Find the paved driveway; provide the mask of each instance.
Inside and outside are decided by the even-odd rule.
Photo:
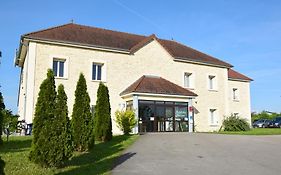
[[[257,175],[261,174],[281,175],[281,136],[248,136],[228,135],[193,133],[153,133],[140,136],[136,143],[127,150],[122,157],[118,160],[114,169],[113,170],[113,175],[139,174],[140,175],[178,175],[176,174],[184,175],[188,174],[193,175]]]

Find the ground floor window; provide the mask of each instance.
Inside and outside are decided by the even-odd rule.
[[[209,109],[210,123],[210,125],[217,125],[217,118],[216,113],[216,109]]]
[[[153,101],[139,100],[139,132],[157,132],[174,131],[181,132],[188,131],[188,103],[184,102],[171,102],[157,101]]]

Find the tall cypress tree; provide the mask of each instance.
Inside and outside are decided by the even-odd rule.
[[[58,92],[56,100],[56,107],[55,116],[53,124],[53,130],[55,131],[55,135],[53,136],[53,140],[57,143],[53,143],[56,145],[54,145],[56,149],[53,149],[55,154],[54,158],[54,162],[56,162],[56,165],[60,165],[70,158],[72,156],[73,148],[71,132],[70,127],[70,123],[68,115],[67,98],[67,96],[64,90],[64,87],[61,83],[58,87]]]
[[[47,71],[47,78],[43,82],[40,87],[39,95],[37,101],[35,111],[35,116],[33,120],[33,137],[30,155],[29,156],[30,160],[41,165],[46,167],[55,166],[61,166],[71,155],[70,136],[65,133],[68,132],[67,125],[68,125],[67,116],[66,96],[63,89],[60,86],[58,98],[55,89],[55,84],[54,75],[51,69]]]
[[[83,74],[81,73],[78,81],[77,84],[75,92],[75,102],[73,107],[72,120],[71,118],[72,128],[73,140],[74,144],[74,148],[78,151],[85,151],[91,148],[94,144],[93,123],[93,117],[90,110],[90,99],[89,95],[87,91],[87,86],[85,78]]]
[[[95,133],[95,138],[102,141],[108,141],[112,139],[112,126],[111,115],[110,110],[111,112],[109,97],[109,92],[107,87],[102,83],[100,83],[99,86],[97,94],[97,99],[95,109],[95,114],[94,121],[95,125],[94,129]]]
[[[54,118],[56,99],[55,82],[53,72],[49,69],[47,73],[47,78],[43,81],[40,87],[39,95],[37,101],[35,111],[35,115],[33,121],[33,137],[30,155],[29,156],[30,160],[43,166],[50,166],[50,162],[52,154],[50,151],[52,148],[51,142],[52,144],[52,126]]]

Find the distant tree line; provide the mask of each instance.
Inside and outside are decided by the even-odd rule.
[[[252,122],[256,120],[263,119],[269,119],[271,120],[277,117],[277,116],[281,116],[281,111],[280,113],[265,111],[265,110],[263,111],[258,113],[254,112],[251,113],[251,116]]]

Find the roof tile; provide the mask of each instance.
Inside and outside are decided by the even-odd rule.
[[[180,59],[191,61],[207,63],[228,67],[232,67],[232,65],[213,57],[186,46],[175,41],[161,39],[157,39],[155,35],[145,36],[120,32],[98,28],[86,26],[71,23],[43,30],[26,34],[23,37],[36,39],[58,41],[59,42],[77,43],[102,47],[112,48],[134,52],[143,46],[152,39],[156,39],[167,51],[169,54],[175,58]]]
[[[241,80],[248,81],[252,81],[254,80],[238,72],[233,70],[234,69],[228,69],[228,78],[231,79]]]
[[[198,95],[186,89],[167,80],[161,77],[154,76],[144,75],[132,84],[122,92],[121,91],[120,95],[124,95],[135,92],[140,93],[162,94],[171,95],[191,96],[196,96]]]

